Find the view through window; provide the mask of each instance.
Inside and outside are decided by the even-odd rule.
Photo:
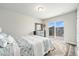
[[[49,36],[53,36],[64,37],[64,21],[55,21],[53,22],[48,22],[49,32]]]

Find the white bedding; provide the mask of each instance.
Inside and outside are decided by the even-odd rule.
[[[19,56],[20,54],[20,50],[16,42],[12,36],[10,35],[5,34],[7,33],[0,33],[0,56]],[[5,44],[6,44],[6,45],[5,46]]]
[[[49,50],[53,49],[53,45],[50,39],[43,37],[39,36],[35,36],[34,35],[30,36],[23,36],[19,39],[18,39],[15,41],[11,36],[5,37],[9,39],[9,41],[7,42],[9,42],[6,47],[0,47],[0,56],[42,56],[46,54]],[[13,43],[12,44],[12,42],[13,42]]]
[[[16,42],[8,44],[5,48],[4,46],[4,48],[0,47],[0,56],[20,56],[20,50],[17,44],[16,43]]]
[[[42,56],[46,54],[49,50],[53,49],[53,45],[50,39],[44,37],[38,36],[24,36],[20,39],[16,40],[20,48],[20,52],[21,56]]]

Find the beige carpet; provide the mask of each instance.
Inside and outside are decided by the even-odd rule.
[[[64,56],[66,52],[66,46],[63,39],[56,38],[56,39],[49,38],[51,39],[52,39],[52,40],[54,44],[55,50],[54,51],[50,51],[50,53],[48,53],[48,56]]]
[[[63,38],[61,37],[56,38],[55,39],[53,38],[49,38],[53,41],[55,49],[54,51],[50,51],[47,55],[48,56],[75,56],[75,47],[72,45],[68,45],[68,47],[66,43],[65,43]]]

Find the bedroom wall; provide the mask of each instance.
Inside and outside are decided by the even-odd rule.
[[[78,5],[77,12],[77,53],[79,57],[79,7]]]
[[[2,31],[10,34],[15,35],[13,34],[20,35],[31,34],[32,32],[33,31],[34,31],[35,26],[34,28],[34,23],[39,22],[37,23],[41,22],[41,21],[33,18],[29,16],[20,14],[20,13],[9,10],[2,8],[0,8],[0,26],[2,29]]]
[[[48,22],[55,21],[64,21],[64,40],[67,42],[71,42],[75,44],[76,44],[76,40],[77,42],[76,37],[76,27],[77,17],[76,13],[77,15],[76,11],[75,11],[62,15],[58,16],[48,19],[47,19],[42,22],[46,24],[46,34],[47,32],[46,36],[49,37],[48,23]]]

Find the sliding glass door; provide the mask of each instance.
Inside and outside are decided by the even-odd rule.
[[[58,37],[64,37],[64,21],[55,21],[53,22],[48,22],[49,32],[49,36]]]
[[[55,32],[54,28],[55,30],[54,26],[55,28],[55,23],[54,22],[50,22],[48,23],[49,29],[49,36],[54,36],[54,30]]]
[[[56,23],[56,27],[55,25],[56,31],[56,36],[60,36],[63,37],[64,35],[64,22],[63,21],[59,21],[57,22]]]

